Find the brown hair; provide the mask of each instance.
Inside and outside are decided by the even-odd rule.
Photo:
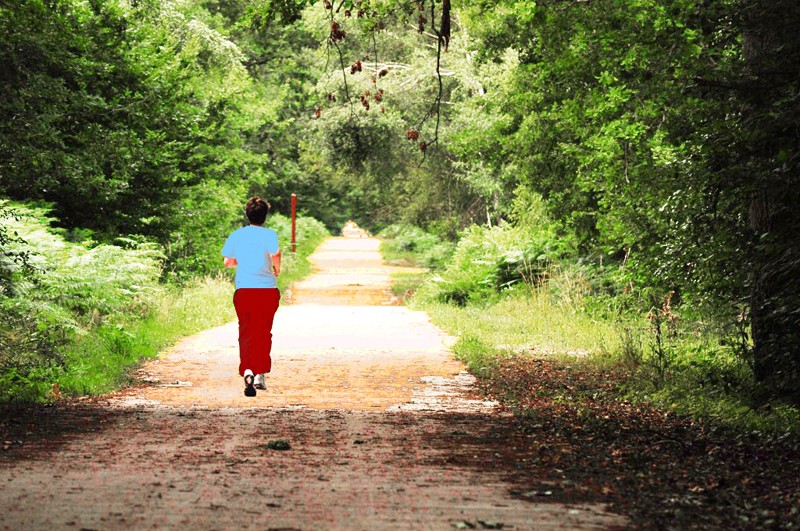
[[[261,225],[265,222],[270,206],[266,201],[259,197],[253,197],[247,201],[245,208],[246,215],[251,224],[257,225]]]

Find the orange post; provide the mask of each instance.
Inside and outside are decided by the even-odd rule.
[[[296,249],[296,194],[292,192],[291,197],[291,250],[293,254]]]

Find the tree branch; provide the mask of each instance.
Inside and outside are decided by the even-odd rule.
[[[441,59],[442,45],[444,38],[441,32],[435,27],[435,1],[431,0],[431,29],[437,39],[437,52],[435,73],[437,77],[438,89],[437,95],[430,109],[422,119],[418,128],[420,131],[426,121],[435,114],[436,120],[434,135],[433,139],[425,146],[436,144],[438,141],[441,113],[441,104],[443,92],[443,83],[441,69]],[[426,151],[423,148],[423,153]]]
[[[750,81],[736,82],[728,82],[703,78],[701,77],[696,77],[692,79],[696,85],[700,87],[717,88],[721,89],[746,92],[753,91],[767,91],[793,84],[795,80],[788,80],[782,83],[765,84],[756,79]]]
[[[333,34],[328,37],[329,48],[333,44],[338,54],[342,72],[342,77],[345,96],[346,101],[348,102],[350,106],[351,114],[355,114],[352,100],[349,93],[349,88],[347,80],[346,66],[343,53]],[[330,9],[329,25],[332,32],[335,23],[336,24],[334,16],[334,10]],[[340,9],[344,1],[339,5]]]
[[[350,97],[346,71],[348,67],[345,65],[343,53],[340,47],[337,42],[332,42],[337,51],[339,55],[342,74],[343,83],[346,101],[350,104],[351,113],[355,113],[352,100]]]

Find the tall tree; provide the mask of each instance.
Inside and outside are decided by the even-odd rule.
[[[738,158],[739,181],[747,192],[748,214],[752,235],[753,256],[751,286],[751,305],[756,377],[765,385],[765,391],[800,402],[800,268],[800,131],[800,32],[800,4],[792,0],[747,0],[742,3],[743,44],[745,61],[745,76],[736,81],[742,100],[741,126],[747,133]]]
[[[67,227],[90,227],[102,234],[137,233],[164,236],[174,224],[167,213],[183,189],[196,184],[223,159],[231,160],[239,141],[232,118],[236,114],[234,96],[247,85],[246,74],[235,46],[197,20],[184,15],[176,2],[139,2],[132,6],[116,0],[46,2],[39,0],[27,0],[0,7],[0,91],[0,192],[19,199],[43,199],[55,203],[55,213]]]

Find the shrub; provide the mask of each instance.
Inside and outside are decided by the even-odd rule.
[[[430,269],[440,269],[452,255],[454,248],[453,244],[416,226],[401,224],[395,224],[383,229],[378,236],[384,240],[381,250],[385,257],[391,261],[405,261],[419,264]]]
[[[15,235],[15,240],[6,242],[5,252],[26,257],[25,263],[7,262],[9,285],[0,295],[0,399],[40,396],[43,377],[65,368],[64,346],[97,325],[125,314],[143,314],[162,289],[158,286],[162,255],[154,244],[120,239],[120,245],[96,245],[89,241],[84,245],[67,241],[57,230],[50,228],[47,206],[13,204],[16,216],[6,221],[6,229]]]
[[[536,227],[516,227],[506,224],[489,228],[475,225],[466,229],[457,244],[452,258],[438,275],[432,278],[421,291],[425,297],[462,306],[471,302],[494,300],[503,291],[519,283],[524,283],[530,286],[539,286],[547,277],[550,264],[567,254],[566,240],[558,239],[555,227],[547,224]]]

